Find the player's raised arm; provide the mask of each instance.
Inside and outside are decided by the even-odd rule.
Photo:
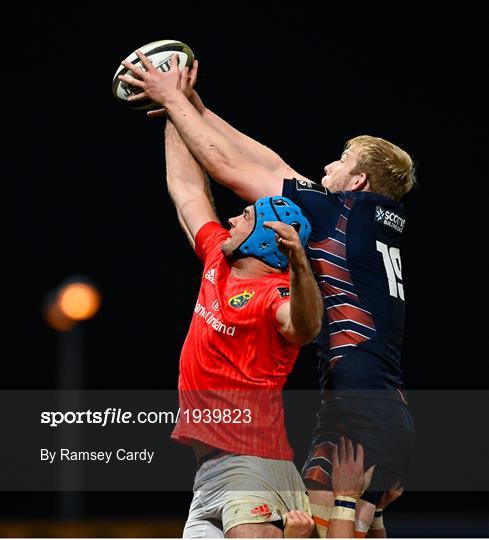
[[[270,170],[284,170],[287,178],[303,178],[300,174],[285,163],[282,157],[270,148],[240,131],[234,127],[209,108],[205,106],[196,90],[192,88],[187,94],[190,101],[208,124],[220,132],[230,140],[242,154],[246,155],[251,160]]]
[[[268,161],[264,166],[263,160],[256,160],[241,146],[233,143],[228,137],[205,120],[188,99],[182,89],[180,73],[176,56],[172,59],[170,71],[165,73],[156,69],[146,57],[138,51],[138,56],[145,67],[145,71],[130,63],[123,61],[123,65],[132,71],[136,77],[120,76],[121,80],[140,89],[140,93],[132,97],[134,101],[150,99],[162,105],[177,128],[185,143],[195,157],[214,179],[231,189],[245,200],[254,201],[261,197],[281,194],[283,179],[292,176],[299,176],[281,159]]]
[[[200,96],[194,88],[198,76],[199,62],[195,59],[190,70],[187,68],[182,69],[181,82],[181,90],[188,98],[191,103],[206,122],[220,132],[230,140],[240,152],[246,155],[253,161],[270,170],[274,170],[284,167],[284,160],[273,150],[238,130],[214,112],[205,106]],[[146,112],[149,117],[159,117],[166,114],[166,109],[160,109]],[[288,176],[299,178],[301,175],[285,164],[290,171]]]
[[[289,260],[290,274],[290,302],[284,304],[277,309],[276,317],[284,337],[294,344],[301,346],[313,340],[319,333],[321,329],[323,312],[323,300],[297,232],[293,226],[278,222],[265,222],[264,226],[273,230],[276,234],[279,249],[286,254]]]
[[[212,198],[205,173],[190,153],[171,121],[168,120],[165,129],[165,147],[167,183],[169,193],[175,205],[180,223],[193,248],[195,235],[204,224],[210,221],[220,222],[212,203]]]

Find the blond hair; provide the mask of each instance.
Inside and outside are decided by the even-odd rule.
[[[371,191],[394,199],[398,201],[412,188],[415,183],[414,164],[408,153],[392,143],[381,138],[365,135],[348,140],[345,146],[345,150],[354,146],[358,153],[357,164],[349,174],[366,173]]]

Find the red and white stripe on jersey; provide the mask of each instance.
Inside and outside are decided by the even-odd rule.
[[[353,200],[347,198],[344,203],[342,212],[339,217],[335,229],[334,235],[329,237],[322,241],[309,243],[309,253],[311,265],[324,298],[329,325],[329,344],[334,356],[331,361],[340,359],[351,347],[355,347],[360,343],[375,336],[376,332],[375,324],[371,313],[363,308],[354,287],[353,281],[347,264],[346,241],[346,233],[350,211],[353,205]]]

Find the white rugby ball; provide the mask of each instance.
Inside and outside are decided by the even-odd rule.
[[[161,40],[150,43],[139,48],[148,58],[156,68],[160,69],[165,72],[169,71],[171,58],[178,52],[179,57],[179,69],[182,70],[186,65],[191,69],[194,58],[192,50],[185,44],[179,41],[173,40]],[[116,71],[112,83],[112,89],[114,97],[120,102],[124,103],[130,107],[137,110],[146,110],[154,108],[161,108],[161,106],[150,100],[146,100],[141,102],[132,102],[128,100],[129,97],[141,91],[118,79],[119,75],[135,75],[121,64]],[[141,62],[134,51],[125,60],[132,63],[141,68]]]

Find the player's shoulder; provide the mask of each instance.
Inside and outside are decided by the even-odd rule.
[[[282,194],[286,197],[288,197],[301,206],[305,207],[309,210],[316,208],[330,207],[340,207],[344,199],[344,192],[332,192],[320,183],[304,178],[293,178],[289,179],[284,179]]]
[[[229,231],[225,228],[217,221],[210,220],[204,224],[199,229],[196,234],[196,241],[202,239],[202,241],[208,240],[214,236],[229,236]]]
[[[403,206],[402,202],[396,200],[392,198],[382,194],[371,191],[344,191],[345,196],[360,200],[364,200],[368,202],[379,202],[396,206]]]
[[[230,235],[229,231],[223,227],[220,223],[214,221],[210,221],[201,227],[195,236],[195,250],[199,258],[207,263],[210,256],[215,257],[221,255],[221,247],[223,243]]]
[[[372,192],[346,192],[347,206],[352,208],[353,212],[350,217],[355,220],[355,215],[360,223],[371,222],[378,226],[386,226],[380,227],[383,231],[386,228],[392,232],[402,233],[406,222],[406,214],[404,206],[402,203],[391,198]]]
[[[263,297],[266,303],[270,304],[281,298],[285,298],[290,296],[290,276],[288,271],[278,274],[274,274],[261,281]]]
[[[283,194],[286,195],[285,191],[292,193],[300,193],[306,195],[309,193],[317,195],[334,195],[329,190],[320,183],[314,181],[303,177],[297,178],[296,176],[291,178],[284,178]]]
[[[403,204],[399,201],[397,201],[389,197],[373,192],[364,191],[356,192],[346,191],[348,192],[344,192],[345,200],[351,201],[355,205],[360,208],[374,208],[372,207],[393,211],[401,215],[405,215],[405,209]]]
[[[311,191],[326,194],[328,193],[328,190],[320,183],[315,182],[309,179],[303,178],[298,178],[294,177],[290,179],[284,179],[285,182],[290,182],[292,187],[296,190],[305,192],[306,191]]]

